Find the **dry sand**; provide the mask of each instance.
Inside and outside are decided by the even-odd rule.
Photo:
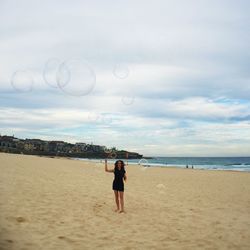
[[[104,172],[104,164],[61,159],[0,153],[0,249],[27,249],[41,250],[58,249],[116,249],[184,249],[250,249],[250,173],[223,171],[205,171],[207,170],[149,168],[144,170],[137,166],[127,166],[128,181],[125,185],[125,214],[114,213],[115,205],[112,188],[113,174]]]

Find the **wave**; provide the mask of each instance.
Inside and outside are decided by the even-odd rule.
[[[122,159],[130,165],[136,165],[144,167],[165,167],[186,168],[187,164],[190,169],[193,167],[194,169],[209,170],[220,170],[239,171],[250,172],[250,162],[249,164],[250,157],[246,158],[242,158],[242,161],[239,160],[239,158],[207,158],[191,157],[187,158],[173,157],[161,157],[163,158],[156,157],[158,158],[144,159],[140,162],[141,159]],[[97,159],[77,158],[73,159],[78,160],[100,162],[104,162],[104,159]],[[108,159],[109,163],[113,163],[118,159]]]

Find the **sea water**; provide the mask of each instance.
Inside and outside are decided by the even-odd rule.
[[[223,170],[246,171],[250,171],[250,157],[152,157],[149,159],[142,160],[140,159],[122,159],[127,163],[131,165],[138,165],[146,167],[170,167],[187,168],[185,167],[191,168],[198,169],[219,170]],[[79,160],[90,160],[96,162],[100,162],[104,163],[104,159],[91,159],[73,158]],[[108,159],[109,163],[113,163],[117,160],[113,159]]]

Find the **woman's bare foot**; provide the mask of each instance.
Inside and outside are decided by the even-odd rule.
[[[119,211],[119,210],[118,208],[113,211],[117,212]]]
[[[125,213],[125,211],[124,210],[120,210],[119,213]]]

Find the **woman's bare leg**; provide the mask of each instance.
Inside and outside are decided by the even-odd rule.
[[[119,211],[119,204],[118,191],[114,190],[115,198],[116,203],[117,207],[118,208],[114,211]]]
[[[118,191],[119,196],[120,200],[121,210],[120,208],[120,213],[123,212],[124,212],[124,192],[120,191]]]

